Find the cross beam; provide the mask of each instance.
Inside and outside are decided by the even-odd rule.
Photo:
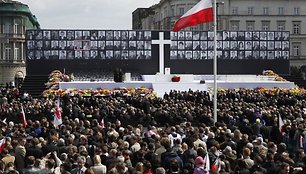
[[[169,44],[171,44],[171,40],[165,40],[164,37],[164,32],[159,32],[159,40],[152,40],[152,44],[158,44],[159,46],[159,72],[160,74],[164,74],[164,45]]]

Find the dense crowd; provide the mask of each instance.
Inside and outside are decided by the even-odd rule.
[[[218,90],[218,122],[214,124],[213,117],[213,106],[209,93],[204,91],[188,91],[184,92],[172,91],[159,98],[135,93],[127,95],[120,91],[104,97],[75,95],[51,96],[44,98],[33,98],[28,95],[20,94],[16,88],[2,88],[0,95],[1,138],[0,145],[1,154],[0,169],[1,173],[48,173],[80,174],[127,173],[137,173],[152,174],[173,173],[200,174],[205,173],[236,174],[261,173],[265,174],[306,173],[306,158],[304,154],[306,147],[305,131],[306,101],[305,91],[274,89],[270,90],[260,89]],[[53,123],[54,111],[56,107],[55,101],[60,99],[63,123],[56,128]],[[27,119],[26,127],[21,121],[21,108],[23,108]],[[5,148],[1,143],[5,139]],[[211,164],[208,165],[207,156]],[[282,119],[284,124],[279,124]]]

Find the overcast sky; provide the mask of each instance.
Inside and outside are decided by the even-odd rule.
[[[63,29],[67,28],[78,29],[132,29],[132,13],[136,8],[145,7],[149,7],[154,4],[158,3],[161,0],[17,0],[28,5],[31,11],[37,18],[40,24],[42,29]]]

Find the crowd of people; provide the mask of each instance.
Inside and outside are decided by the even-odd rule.
[[[304,154],[306,150],[306,120],[306,97],[305,90],[263,89],[218,90],[218,121],[214,124],[213,115],[213,105],[209,93],[204,91],[171,91],[162,98],[142,95],[135,93],[127,95],[120,91],[104,97],[75,95],[51,96],[44,98],[34,98],[21,96],[17,89],[2,88],[0,94],[0,111],[1,127],[0,148],[1,154],[0,173],[51,174],[102,174],[106,173],[123,174],[127,173],[160,174],[199,174],[206,173],[235,174],[266,174],[306,173],[306,158]],[[59,98],[62,118],[62,124],[56,127],[53,123],[56,102]],[[22,108],[27,121],[26,126],[22,121]]]

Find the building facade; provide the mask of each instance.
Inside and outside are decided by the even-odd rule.
[[[142,27],[142,20],[144,16],[148,16],[154,14],[154,12],[150,10],[152,9],[150,8],[139,8],[135,10],[132,15],[132,26],[133,24],[132,28],[142,29],[143,25]]]
[[[4,84],[10,82],[14,82],[18,78],[23,78],[26,74],[26,66],[25,62],[26,58],[26,51],[25,34],[27,29],[39,29],[40,27],[38,22],[31,12],[28,6],[19,2],[15,1],[5,0],[7,1],[2,0],[0,3],[0,54],[0,84]]]
[[[306,1],[302,0],[217,0],[217,11],[218,15],[217,19],[218,23],[218,30],[240,31],[238,30],[247,31],[255,30],[286,31],[290,31],[290,66],[295,66],[297,67],[306,66],[306,28],[301,27],[306,24]],[[165,30],[171,30],[176,20],[196,4],[200,0],[192,0],[188,1],[182,0],[161,0],[158,4],[154,5],[149,8],[154,14],[145,15],[141,18],[137,22],[142,24],[140,28],[132,28],[135,29],[147,29],[154,30],[158,29]],[[212,23],[208,23],[184,29],[187,30],[212,30]]]

